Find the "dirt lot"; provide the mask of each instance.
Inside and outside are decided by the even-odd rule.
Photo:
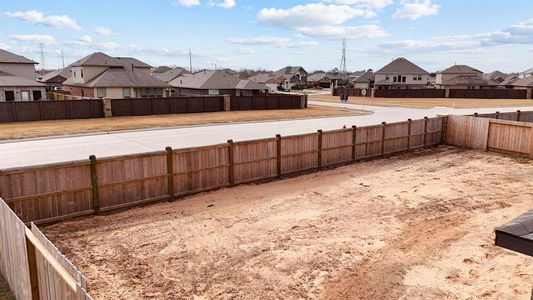
[[[203,113],[147,116],[127,117],[122,117],[103,119],[66,120],[50,121],[4,123],[0,123],[0,140],[15,139],[84,133],[97,132],[104,132],[135,129],[168,127],[217,123],[270,120],[322,117],[352,115],[358,115],[364,113],[360,111],[315,106],[311,106],[306,109],[282,110],[243,111],[227,112],[217,112]]]
[[[173,203],[163,203],[110,215],[72,221],[46,228],[46,233],[88,278],[90,292],[98,299],[303,299],[529,299],[533,281],[533,258],[494,246],[494,227],[507,222],[533,206],[533,162],[501,155],[446,147],[440,148],[347,166],[285,180],[256,185],[245,185],[203,194]]]
[[[370,105],[394,106],[413,107],[447,107],[468,108],[510,106],[533,106],[533,100],[519,99],[468,99],[456,98],[452,99],[446,98],[374,98],[350,97],[348,103]],[[340,102],[339,96],[321,95],[310,95],[308,100],[335,102]]]

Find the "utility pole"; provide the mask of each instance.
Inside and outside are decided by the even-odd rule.
[[[65,68],[64,54],[63,49],[61,49],[61,53],[62,63],[62,68]]]
[[[193,72],[192,67],[192,52],[190,48],[189,50],[189,56],[190,70],[191,74]]]

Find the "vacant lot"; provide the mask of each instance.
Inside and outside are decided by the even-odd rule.
[[[305,118],[352,115],[358,115],[363,113],[359,111],[315,106],[311,106],[306,109],[280,110],[239,111],[231,112],[218,112],[187,114],[161,115],[149,116],[121,117],[102,119],[67,120],[47,121],[4,123],[0,123],[0,140],[15,139],[84,133],[117,131],[122,130],[169,127],[218,123],[252,121],[289,119],[298,118]]]
[[[348,103],[366,105],[398,106],[413,107],[449,107],[466,108],[510,106],[533,106],[533,100],[519,99],[464,99],[458,98],[454,99],[444,98],[375,98],[353,97],[349,97]],[[336,102],[340,103],[339,96],[321,95],[310,95],[309,100]]]
[[[258,185],[246,185],[199,195],[173,203],[163,203],[107,216],[101,216],[58,224],[46,229],[46,233],[88,278],[90,292],[98,299],[129,299],[144,298],[167,299],[391,299],[437,298],[458,299],[529,299],[533,277],[533,264],[530,258],[494,246],[494,227],[507,222],[531,207],[533,192],[533,162],[496,154],[441,147],[436,149],[357,164],[285,180]]]

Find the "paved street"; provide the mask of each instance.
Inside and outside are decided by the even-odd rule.
[[[164,150],[166,146],[181,148],[221,143],[225,142],[229,139],[236,141],[272,137],[276,134],[289,135],[313,132],[319,129],[327,130],[338,129],[345,125],[349,127],[353,125],[361,126],[375,124],[379,124],[383,121],[388,122],[396,122],[405,120],[409,118],[418,119],[425,116],[432,117],[438,114],[466,114],[501,111],[533,110],[533,107],[489,108],[464,109],[442,108],[433,108],[427,109],[396,107],[364,106],[358,105],[309,101],[314,104],[372,111],[373,114],[361,116],[335,117],[296,120],[237,123],[222,125],[210,125],[174,128],[109,133],[80,136],[44,138],[34,140],[8,141],[0,143],[0,169],[87,159],[91,154],[102,157],[145,152],[157,150]]]

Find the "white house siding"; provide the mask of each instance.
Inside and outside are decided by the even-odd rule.
[[[265,85],[268,87],[270,92],[273,92],[277,91],[278,85],[277,83],[266,83]]]
[[[430,77],[429,75],[419,74],[402,74],[402,76],[406,76],[406,82],[400,82],[402,83],[395,82],[393,81],[393,77],[399,75],[388,75],[389,79],[386,83],[381,81],[384,81],[387,76],[386,74],[377,74],[376,73],[375,78],[376,85],[386,86],[389,85],[398,86],[415,85],[426,86],[428,81],[430,81]],[[413,77],[418,75],[422,75],[422,80],[413,80]]]

